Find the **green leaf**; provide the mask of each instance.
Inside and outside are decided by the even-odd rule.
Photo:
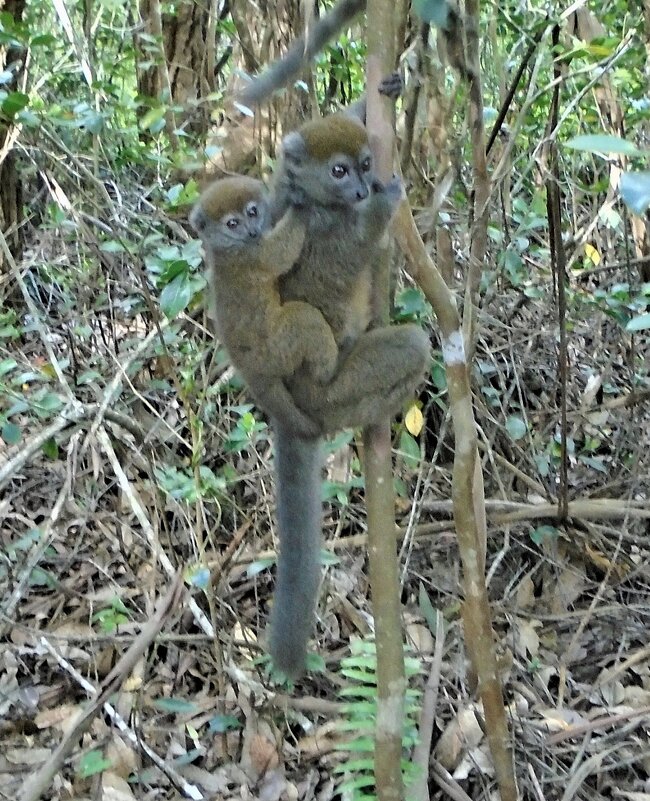
[[[410,319],[425,316],[428,312],[429,307],[423,293],[419,289],[412,287],[408,287],[400,292],[395,299],[395,306],[398,313],[398,319]]]
[[[21,440],[21,431],[20,427],[10,422],[6,422],[2,428],[1,435],[3,440],[9,445],[15,445]]]
[[[329,566],[335,566],[340,564],[340,558],[334,553],[326,549],[322,548],[320,551],[320,556],[319,560],[321,565],[328,567]]]
[[[20,92],[10,92],[2,103],[1,109],[4,114],[11,119],[19,112],[23,110],[29,103],[29,96]]]
[[[420,583],[419,587],[418,602],[419,608],[425,619],[430,631],[435,635],[436,629],[436,624],[437,616],[436,611],[426,590],[424,584]]]
[[[31,586],[55,587],[57,583],[50,573],[36,566],[31,572],[29,582]]]
[[[626,331],[632,332],[637,331],[643,330],[650,329],[650,313],[646,313],[633,318],[629,320],[625,327]]]
[[[598,154],[615,154],[633,156],[643,156],[648,154],[638,149],[635,145],[619,137],[606,134],[595,134],[591,135],[582,135],[573,138],[564,144],[568,148]]]
[[[209,720],[209,731],[212,733],[223,733],[230,730],[241,728],[242,724],[237,718],[231,715],[219,715]]]
[[[506,420],[505,426],[511,438],[516,441],[522,438],[527,432],[527,427],[525,422],[521,417],[510,415]]]
[[[0,361],[0,376],[5,375],[15,369],[18,365],[17,361],[11,358],[8,358]]]
[[[165,286],[161,293],[160,300],[160,305],[162,311],[168,319],[173,319],[188,305],[191,298],[191,290],[188,272],[185,272],[175,277],[170,283]]]
[[[530,535],[531,539],[535,544],[540,545],[545,541],[552,541],[560,534],[556,527],[549,525],[542,525],[533,530]]]
[[[607,467],[602,457],[591,457],[580,455],[578,458],[580,462],[603,474],[607,474]]]
[[[107,253],[122,253],[126,251],[126,249],[123,243],[115,239],[111,239],[100,243],[100,251]]]
[[[61,397],[52,392],[46,392],[42,396],[36,399],[33,404],[34,410],[39,417],[44,418],[48,417],[52,414],[60,410],[64,404],[64,402]]]
[[[168,698],[161,698],[153,700],[153,705],[159,709],[167,713],[197,714],[200,710],[198,705],[183,699],[170,697]]]
[[[650,172],[624,172],[621,176],[620,186],[621,196],[623,200],[633,213],[640,215],[644,213],[650,206]]]
[[[406,464],[409,468],[413,470],[417,469],[421,459],[420,448],[416,440],[405,430],[403,430],[400,436],[400,444],[399,451],[403,457]]]
[[[324,673],[326,669],[325,661],[320,654],[312,652],[308,652],[306,656],[305,663],[306,670],[310,673]]]
[[[56,37],[50,34],[37,34],[30,40],[30,44],[32,47],[47,46],[49,47],[57,42]]]
[[[54,460],[58,459],[59,453],[58,445],[55,439],[52,437],[45,441],[42,447],[43,452],[49,459]]]
[[[105,759],[101,750],[92,750],[82,756],[77,771],[78,776],[82,778],[88,778],[102,772],[112,766],[111,760]]]
[[[140,120],[140,128],[144,130],[147,129],[154,133],[159,132],[164,126],[164,122],[165,108],[161,107],[151,108]]]

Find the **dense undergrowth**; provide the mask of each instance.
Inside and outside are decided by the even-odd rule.
[[[359,438],[348,431],[328,443],[325,504],[326,565],[310,674],[292,700],[270,674],[262,642],[273,580],[274,538],[271,431],[210,332],[204,306],[200,245],[191,235],[185,219],[199,180],[191,169],[248,131],[246,115],[234,126],[225,98],[237,51],[223,71],[221,92],[185,105],[138,97],[135,84],[136,50],[124,33],[132,10],[108,2],[98,10],[89,39],[68,35],[60,9],[32,2],[19,25],[0,14],[1,44],[30,48],[31,59],[18,87],[7,86],[0,99],[22,188],[22,251],[4,252],[0,288],[0,792],[12,798],[34,767],[50,761],[74,714],[101,684],[147,622],[179,569],[193,603],[172,603],[151,646],[142,648],[112,706],[135,739],[118,734],[120,724],[103,708],[57,773],[45,798],[177,798],[179,792],[204,798],[337,798],[335,766],[352,757],[338,747],[347,737],[339,689],[353,679],[342,665],[351,641],[372,639],[372,621],[365,561],[363,490]],[[647,326],[631,331],[650,305],[647,261],[632,249],[632,217],[613,182],[619,168],[643,166],[643,160],[562,147],[563,231],[567,253],[567,314],[557,318],[557,278],[551,269],[540,144],[546,135],[551,52],[540,48],[518,93],[492,163],[495,175],[473,384],[486,488],[489,587],[514,738],[516,769],[524,797],[534,799],[646,798],[650,792],[648,622],[650,485],[650,356]],[[413,687],[436,686],[431,795],[445,785],[474,799],[490,799],[492,768],[461,638],[458,558],[449,503],[453,452],[445,379],[432,315],[420,292],[402,276],[397,282],[394,319],[420,321],[430,331],[435,353],[427,381],[393,425],[404,621],[411,654],[422,666]],[[567,35],[561,54],[567,73],[560,140],[607,133],[647,148],[647,94],[643,48],[621,3],[606,6],[599,18],[608,33],[587,45]],[[435,257],[436,227],[446,227],[455,263],[452,284],[462,299],[471,212],[463,84],[445,71],[444,149],[437,151],[432,118],[422,119],[405,178],[421,231]],[[527,45],[522,11],[514,6],[484,25],[486,118],[493,120],[506,84]],[[359,92],[364,58],[354,30],[319,60],[315,88],[323,100]],[[440,152],[447,153],[454,182],[435,218],[430,213]],[[206,141],[183,121],[208,103],[218,113]],[[560,486],[562,399],[566,400],[567,487]],[[269,171],[275,152],[256,144],[259,169]],[[220,32],[224,49],[236,39],[227,16]],[[625,117],[625,132],[608,126],[616,107]],[[556,504],[566,489],[568,515],[559,521]],[[171,109],[179,126],[173,138],[165,126]],[[567,334],[567,354],[558,347],[561,327]],[[164,773],[142,745],[166,762]],[[560,378],[566,356],[566,393]]]

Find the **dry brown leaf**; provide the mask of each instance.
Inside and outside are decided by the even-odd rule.
[[[434,645],[434,638],[429,628],[421,623],[418,622],[406,623],[406,633],[407,641],[419,655],[429,655],[433,653]]]
[[[264,775],[257,788],[257,794],[256,796],[259,801],[278,801],[285,793],[288,784],[285,776],[282,770],[276,769],[268,772]]]
[[[581,725],[587,722],[586,718],[574,711],[569,709],[560,709],[550,708],[540,710],[540,714],[543,719],[545,728],[549,731],[563,731],[573,726]]]
[[[480,774],[492,777],[494,774],[494,766],[486,743],[480,747],[473,748],[465,754],[456,768],[453,773],[453,778],[459,781],[466,779],[473,773],[478,770]]]
[[[75,720],[77,713],[81,710],[81,706],[72,704],[65,704],[55,708],[44,710],[36,715],[34,722],[39,729],[44,729],[52,727],[56,727],[65,732],[68,728],[71,722]]]
[[[308,758],[318,757],[330,752],[343,742],[350,739],[349,734],[341,732],[339,728],[340,720],[330,720],[298,741],[298,748],[303,757]]]
[[[641,687],[635,685],[631,685],[624,688],[622,702],[627,704],[635,708],[650,706],[650,691]]]
[[[239,642],[249,642],[254,645],[257,641],[257,638],[254,631],[251,627],[243,627],[238,619],[232,630],[232,635],[233,639]],[[245,647],[242,647],[237,651],[240,656],[252,661],[256,658],[257,653]]]
[[[527,620],[518,618],[514,622],[515,635],[514,642],[515,648],[517,652],[523,659],[528,660],[537,656],[539,649],[539,636],[535,630],[542,627],[541,621],[534,619]]]
[[[534,594],[535,589],[533,581],[530,574],[526,574],[518,585],[516,592],[516,607],[524,609],[533,607],[536,601]]]
[[[105,772],[102,774],[101,801],[135,801],[135,797],[128,782],[120,776],[111,772]]]
[[[4,754],[7,761],[15,765],[39,765],[49,759],[51,755],[51,749],[47,748],[8,748]]]
[[[594,692],[590,694],[589,699],[592,703],[599,706],[603,703],[609,707],[623,702],[625,698],[625,690],[623,684],[617,680],[601,683]]]
[[[279,757],[275,744],[261,734],[256,734],[251,738],[249,751],[251,760],[251,764],[253,768],[258,775],[264,775],[267,771],[276,767],[279,763]]]
[[[587,542],[585,545],[585,552],[594,565],[605,572],[611,570],[613,574],[619,578],[621,578],[625,576],[629,569],[626,565],[612,562],[605,554],[598,550],[590,547]]]
[[[566,614],[569,609],[578,598],[584,591],[587,583],[586,577],[584,572],[579,565],[572,564],[562,569],[552,590],[550,608],[552,613],[558,615]]]
[[[119,736],[113,736],[107,746],[105,754],[106,759],[111,762],[111,773],[116,774],[125,780],[140,767],[140,761],[137,752],[127,744]]]
[[[471,705],[461,709],[455,718],[447,725],[440,738],[435,750],[436,756],[442,766],[449,772],[453,772],[466,752],[478,746],[484,736],[475,713],[476,705]]]
[[[229,770],[225,768],[219,768],[212,772],[191,764],[179,767],[179,772],[185,779],[193,784],[198,785],[205,791],[210,794],[209,798],[219,798],[228,797],[228,786],[230,779]]]
[[[278,767],[280,760],[276,744],[276,737],[269,723],[258,718],[252,711],[245,729],[240,766],[255,783],[268,771]]]

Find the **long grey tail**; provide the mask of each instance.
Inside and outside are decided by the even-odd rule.
[[[274,665],[291,678],[296,678],[304,671],[307,643],[312,632],[314,613],[320,580],[320,554],[322,519],[321,486],[321,449],[319,439],[302,439],[276,425],[275,442],[275,459],[277,510],[280,545],[276,586],[270,626],[270,650]]]
[[[297,38],[284,57],[275,62],[257,77],[239,93],[238,99],[246,106],[253,106],[260,103],[274,91],[287,85],[299,75],[301,69],[350,21],[365,7],[366,0],[339,0],[332,10],[315,22],[310,31],[306,47],[303,37]]]

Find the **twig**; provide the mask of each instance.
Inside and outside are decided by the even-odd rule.
[[[66,468],[66,475],[64,483],[60,490],[46,523],[42,528],[39,538],[32,547],[16,584],[10,596],[0,605],[0,615],[6,618],[5,622],[0,625],[0,637],[5,634],[10,623],[11,618],[34,569],[39,562],[43,554],[50,543],[53,529],[58,519],[65,502],[70,494],[72,483],[71,454],[76,448],[76,438],[71,443]]]
[[[629,515],[639,518],[650,518],[650,501],[640,501],[610,498],[599,498],[595,499],[579,499],[568,503],[567,517],[587,519],[620,519]],[[546,518],[560,518],[561,511],[557,503],[532,504],[488,498],[485,502],[490,521],[494,523],[515,522],[519,520]],[[421,505],[422,511],[452,515],[453,505],[451,501],[441,500],[439,501],[424,501]]]
[[[546,158],[548,162],[546,181],[548,225],[552,268],[556,281],[558,309],[559,343],[557,359],[559,370],[560,408],[560,485],[559,490],[561,519],[566,519],[568,502],[568,433],[567,410],[568,376],[568,350],[566,324],[566,290],[567,276],[566,257],[561,220],[561,198],[557,143],[554,137],[548,137],[546,148]],[[548,123],[549,130],[556,130],[558,121],[561,84],[557,82],[552,93],[550,117]],[[557,56],[553,68],[554,79],[562,78],[562,66]],[[553,27],[552,40],[554,48],[558,47],[560,30],[558,24]]]
[[[97,433],[97,437],[107,456],[118,481],[120,487],[128,500],[132,510],[141,525],[144,534],[154,554],[169,577],[174,576],[176,572],[169,558],[160,545],[155,532],[145,512],[137,492],[128,479],[121,466],[105,429],[101,427]],[[215,633],[211,623],[193,598],[189,597],[188,605],[199,627],[209,636],[214,637]]]
[[[599,677],[593,685],[593,689],[597,688],[609,682],[618,675],[624,672],[633,666],[650,658],[650,646],[646,646],[630,656],[622,662],[609,669]]]
[[[416,778],[409,790],[409,797],[416,801],[429,801],[428,779],[429,775],[429,764],[432,738],[440,681],[444,648],[444,620],[441,612],[437,609],[434,654],[421,708],[418,728],[419,740],[414,750],[412,761],[416,767]]]
[[[369,568],[375,624],[377,700],[374,759],[375,784],[378,801],[393,801],[404,796],[401,763],[406,681],[405,676],[400,603],[399,570],[394,539],[391,535],[395,524],[395,504],[391,458],[391,421],[387,418],[363,431],[365,486],[369,543]],[[395,50],[395,9],[390,0],[368,0],[367,12],[373,23],[368,29],[367,89],[367,130],[379,177],[386,181],[392,175],[394,134],[387,100],[381,98],[377,90],[382,77],[394,68]],[[389,314],[390,270],[391,244],[387,240],[376,256],[377,262],[373,269],[372,306],[371,315],[374,320],[387,323]]]
[[[103,706],[103,710],[116,726],[124,737],[134,746],[144,752],[159,769],[177,786],[189,797],[198,801],[203,798],[199,791],[192,785],[188,784],[175,770],[175,769],[156,753],[126,722],[117,710],[107,701]],[[97,689],[80,674],[69,661],[59,654],[45,637],[41,637],[39,641],[44,648],[55,658],[60,666],[71,675],[74,680],[92,697],[97,696]],[[161,636],[156,636],[156,641],[161,641]]]
[[[454,801],[472,801],[472,799],[466,794],[462,788],[443,766],[437,760],[432,763],[431,777],[440,788]]]
[[[105,413],[109,406],[114,402],[115,396],[121,392],[122,380],[127,374],[128,367],[143,353],[144,353],[151,343],[158,335],[158,329],[154,328],[149,333],[126,359],[125,361],[117,363],[117,369],[114,377],[105,390],[103,398],[97,409],[95,417],[82,447],[82,453],[85,451],[89,443],[95,435],[103,419]],[[160,325],[164,330],[170,322],[166,320]]]
[[[76,404],[65,407],[51,424],[29,439],[0,469],[0,490],[8,480],[13,477],[32,456],[41,449],[45,442],[67,427],[77,422],[85,416],[86,411],[83,406]]]
[[[17,283],[29,312],[33,319],[33,323],[38,333],[51,365],[64,392],[67,397],[69,403],[75,410],[81,406],[80,402],[75,396],[70,387],[51,345],[50,339],[43,325],[41,313],[34,302],[26,286],[21,273],[8,246],[2,230],[0,230],[0,247],[7,261],[14,279]]]
[[[117,691],[133,669],[137,662],[150,645],[162,627],[167,616],[179,601],[183,585],[181,575],[177,573],[166,595],[159,602],[153,617],[144,625],[140,634],[104,680],[91,702],[78,716],[73,725],[69,727],[58,746],[44,765],[24,783],[19,795],[19,801],[37,801],[45,791],[82,734],[88,729],[99,710],[107,703],[109,698]],[[194,787],[190,797],[199,800],[204,796]],[[51,647],[44,636],[39,640],[43,646],[52,652]],[[63,658],[56,656],[60,664]]]
[[[579,738],[586,734],[603,729],[638,718],[650,716],[650,704],[627,712],[614,715],[609,715],[601,716],[583,724],[572,726],[547,738],[544,745],[548,747],[560,743],[569,738]]]

